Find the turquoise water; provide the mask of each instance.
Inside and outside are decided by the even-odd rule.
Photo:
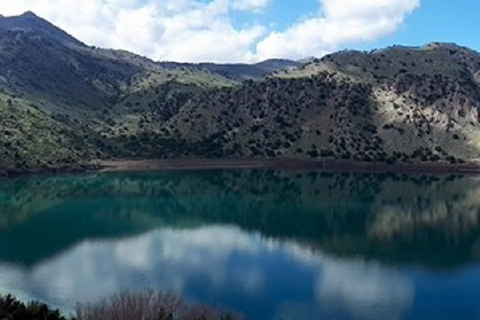
[[[480,179],[472,177],[443,177],[352,174],[327,174],[318,172],[258,170],[220,170],[130,174],[106,174],[25,178],[0,181],[0,292],[10,292],[24,299],[37,299],[68,310],[80,302],[98,301],[122,290],[141,290],[146,287],[177,292],[185,299],[241,312],[249,319],[480,319]]]

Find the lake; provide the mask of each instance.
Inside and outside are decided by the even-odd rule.
[[[136,291],[148,287],[177,293],[189,301],[203,303],[243,313],[247,319],[480,319],[480,178],[449,176],[445,177],[361,174],[339,174],[302,171],[250,170],[216,170],[212,171],[176,171],[152,173],[126,173],[36,177],[0,180],[0,292],[9,292],[22,299],[37,299],[69,311],[76,303],[98,301],[122,290]]]

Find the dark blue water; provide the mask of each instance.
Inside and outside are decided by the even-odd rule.
[[[174,291],[186,299],[240,312],[250,319],[480,319],[480,179],[470,177],[447,177],[335,174],[263,170],[223,170],[132,174],[112,174],[26,178],[0,181],[0,292],[10,292],[23,299],[38,299],[69,311],[77,302],[96,302],[122,290],[141,290],[146,287]]]

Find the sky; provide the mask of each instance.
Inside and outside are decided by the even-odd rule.
[[[476,17],[480,12],[480,1],[475,0],[238,0],[18,0],[0,0],[0,14],[6,16],[17,15],[29,10],[53,23],[87,44],[100,47],[128,50],[159,61],[204,62],[256,62],[272,58],[302,59],[309,57],[320,57],[328,53],[344,49],[368,50],[397,44],[408,45],[422,45],[432,42],[454,42],[480,51],[480,37],[476,34],[480,27],[480,20]]]

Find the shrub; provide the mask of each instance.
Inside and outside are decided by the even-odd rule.
[[[113,319],[120,320],[132,320],[136,319],[149,320],[231,320],[238,319],[238,316],[230,314],[200,305],[189,305],[176,295],[171,293],[158,293],[152,290],[145,290],[139,293],[130,293],[124,292],[114,295],[109,299],[96,304],[86,305],[79,305],[76,310],[77,320],[109,320]]]
[[[61,316],[58,310],[52,310],[45,304],[37,302],[33,302],[26,304],[17,300],[17,299],[10,295],[5,296],[0,296],[0,319],[13,320],[67,320],[62,316]]]
[[[320,155],[319,154],[317,150],[311,150],[307,152],[307,156],[308,155],[312,158],[316,158]]]
[[[225,312],[201,305],[188,304],[175,294],[169,293],[159,293],[152,290],[145,290],[138,293],[132,293],[124,292],[114,295],[108,299],[97,303],[87,304],[79,304],[76,309],[76,318],[71,318],[71,320],[180,320],[234,320],[242,318],[238,315]],[[5,320],[68,320],[57,311],[59,310],[53,310],[45,304],[37,302],[32,302],[27,304],[19,301],[11,295],[3,296],[0,295],[0,319]]]

